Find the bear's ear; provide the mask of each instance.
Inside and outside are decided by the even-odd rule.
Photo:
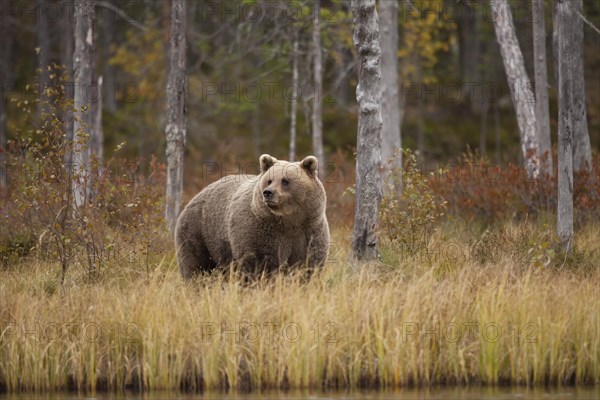
[[[260,169],[261,173],[265,173],[269,168],[273,166],[277,159],[267,154],[264,154],[259,157]]]
[[[318,162],[315,156],[306,156],[301,162],[301,166],[306,172],[309,176],[314,177],[318,168]]]

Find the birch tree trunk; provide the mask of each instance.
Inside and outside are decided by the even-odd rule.
[[[317,158],[319,167],[318,172],[319,179],[324,179],[324,173],[325,167],[323,148],[322,119],[322,97],[323,93],[322,86],[322,62],[321,39],[320,14],[320,0],[314,0],[313,36],[312,34],[313,44],[314,82],[314,93],[312,119],[312,139],[313,155]]]
[[[573,151],[572,147],[574,126],[573,105],[574,76],[576,72],[573,67],[577,56],[577,51],[573,45],[576,34],[573,22],[574,15],[573,10],[566,1],[558,1],[556,8],[556,27],[558,34],[558,52],[559,106],[558,137],[558,181],[557,234],[566,250],[570,250],[573,234]]]
[[[375,6],[375,0],[352,0],[352,9],[354,21],[354,29],[353,42],[358,55],[359,73],[356,95],[359,109],[357,141],[356,192],[356,203],[354,227],[352,245],[353,255],[359,260],[374,260],[378,258],[377,239],[377,233],[379,220],[379,209],[382,196],[381,161],[381,134],[382,128],[381,103],[382,96],[381,87],[381,52],[379,42],[380,38],[377,12]]]
[[[573,32],[573,41],[570,45],[574,53],[574,57],[572,66],[573,70],[573,90],[572,95],[573,107],[572,111],[573,123],[573,168],[576,173],[590,169],[592,160],[590,140],[587,121],[586,100],[586,93],[584,67],[584,37],[583,20],[579,17],[583,12],[583,4],[582,0],[572,0],[567,2],[567,5],[573,9],[570,15]]]
[[[379,0],[381,40],[381,53],[382,95],[382,160],[386,167],[385,172],[386,177],[392,172],[402,174],[402,153],[398,153],[392,164],[387,163],[401,147],[400,114],[401,105],[399,96],[398,81],[398,4],[397,0]],[[401,176],[394,182],[401,183]],[[401,186],[395,187],[396,191],[400,190]]]
[[[290,116],[291,119],[290,124],[290,133],[289,156],[289,162],[295,161],[296,155],[297,127],[297,120],[298,74],[298,33],[296,29],[294,33],[293,51],[292,58],[292,94]]]
[[[523,57],[517,39],[511,11],[507,0],[490,0],[493,23],[507,77],[513,103],[516,113],[519,128],[522,154],[526,170],[529,177],[537,177],[539,173],[538,144],[537,144],[535,111],[530,82],[525,69]]]
[[[187,86],[186,77],[186,23],[185,0],[172,0],[171,17],[170,48],[170,66],[167,87],[167,123],[165,131],[167,146],[166,150],[167,164],[167,180],[165,217],[169,230],[173,232],[180,212],[183,182],[183,160],[186,137],[186,121],[185,117]]]
[[[550,121],[549,112],[548,85],[546,47],[545,15],[544,4],[544,0],[532,0],[533,32],[535,87],[536,100],[535,104],[536,122],[537,126],[538,152],[540,159],[540,172],[547,176],[553,176],[553,165],[551,141]]]
[[[78,113],[73,124],[73,147],[72,164],[73,179],[72,183],[74,207],[78,208],[84,205],[86,201],[90,171],[89,133],[92,128],[93,104],[86,95],[92,84],[92,63],[94,28],[94,2],[90,0],[76,0],[75,5],[75,23],[74,34],[75,46],[73,66],[74,70],[74,107]]]

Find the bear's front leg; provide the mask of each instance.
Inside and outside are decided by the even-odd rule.
[[[310,270],[318,269],[323,267],[327,259],[330,240],[329,228],[326,219],[323,223],[319,224],[313,229],[309,230],[308,239],[309,244],[308,247],[308,266]]]

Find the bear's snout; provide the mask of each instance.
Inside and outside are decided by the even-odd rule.
[[[266,201],[268,201],[273,200],[274,194],[272,190],[270,189],[265,189],[263,192],[263,196]]]

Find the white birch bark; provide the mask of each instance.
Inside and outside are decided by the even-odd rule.
[[[170,56],[170,64],[167,87],[167,123],[165,131],[167,144],[166,152],[167,162],[167,177],[165,218],[169,229],[173,233],[180,211],[183,186],[183,161],[186,138],[186,123],[185,114],[187,87],[186,76],[186,23],[185,0],[172,0],[171,17]]]
[[[320,9],[320,0],[314,0],[313,33],[312,37],[314,77],[314,92],[312,120],[312,139],[313,155],[317,158],[319,167],[318,171],[318,175],[321,180],[324,179],[324,173],[325,167],[323,148],[322,117],[322,103],[323,99],[322,76],[322,61],[321,38]]]
[[[75,24],[74,33],[75,47],[73,63],[74,73],[74,108],[78,112],[73,124],[73,144],[72,167],[73,179],[72,183],[74,207],[78,208],[84,205],[86,201],[90,171],[89,131],[92,127],[93,105],[87,97],[87,93],[92,84],[92,63],[94,28],[94,2],[90,0],[75,0]]]
[[[354,227],[352,245],[353,254],[356,259],[365,261],[378,259],[378,241],[377,234],[379,219],[379,209],[382,196],[381,155],[381,135],[382,127],[381,104],[382,95],[381,86],[381,56],[379,26],[375,0],[352,0],[352,9],[354,21],[354,33],[353,37],[354,45],[358,55],[359,73],[356,95],[359,108],[357,142],[356,155],[357,159],[356,174],[356,203]]]
[[[292,96],[290,108],[290,119],[291,117],[290,126],[289,160],[290,162],[295,161],[296,155],[297,127],[297,119],[298,85],[298,32],[294,31],[294,36],[292,60]]]
[[[530,81],[525,70],[524,62],[515,31],[511,10],[507,0],[490,0],[493,23],[507,77],[513,103],[516,113],[519,128],[522,154],[528,176],[537,177],[539,173],[538,145],[537,140],[535,110]]]

